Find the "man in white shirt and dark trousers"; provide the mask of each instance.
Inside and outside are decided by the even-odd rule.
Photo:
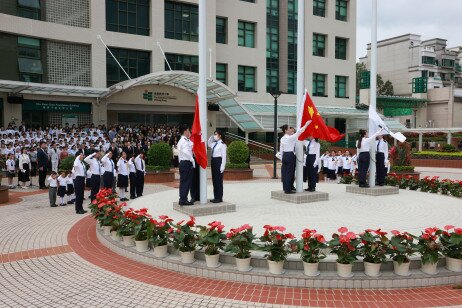
[[[103,179],[103,187],[106,189],[113,189],[114,176],[115,172],[114,174],[115,169],[114,162],[112,159],[113,153],[109,150],[106,155],[102,158],[101,162],[104,170]]]
[[[75,209],[77,214],[84,214],[88,211],[83,210],[83,204],[85,184],[86,172],[86,168],[83,162],[84,156],[83,152],[75,159],[73,167],[73,171],[75,175],[74,183],[75,195],[76,198],[75,203]]]
[[[140,198],[143,194],[144,186],[145,168],[144,153],[142,152],[135,158],[136,176],[136,196]]]
[[[377,132],[373,135],[369,137],[367,131],[362,129],[359,132],[360,137],[356,144],[358,156],[358,167],[359,183],[359,187],[367,188],[371,187],[366,182],[367,173],[369,168],[370,162],[370,145],[381,132],[382,132],[383,128]]]
[[[193,174],[193,170],[195,166],[192,150],[193,146],[193,142],[189,140],[191,134],[189,128],[185,126],[181,130],[182,134],[183,134],[178,143],[179,165],[180,180],[179,193],[179,206],[189,206],[194,204],[187,199],[191,187]]]
[[[227,147],[223,140],[224,135],[222,131],[217,130],[214,135],[210,137],[208,141],[208,145],[212,150],[212,159],[211,164],[212,178],[214,193],[214,198],[209,202],[215,203],[219,203],[223,202],[223,173],[225,169],[226,163],[226,154]]]
[[[100,154],[99,152],[95,152],[87,157],[83,160],[89,165],[89,170],[92,174],[90,182],[91,184],[91,191],[90,198],[92,202],[96,197],[96,194],[99,192],[101,184],[101,164],[99,158],[100,158]]]
[[[376,146],[376,167],[377,185],[382,186],[386,185],[385,184],[385,179],[387,172],[386,168],[385,163],[388,159],[388,144],[386,140],[384,140],[382,135],[381,135],[377,137]]]
[[[320,145],[311,135],[308,140],[303,142],[306,148],[306,159],[307,177],[308,187],[305,191],[313,192],[316,190],[316,186],[318,170],[319,161],[320,153]]]
[[[134,199],[137,197],[136,194],[136,175],[135,158],[133,155],[128,161],[129,178],[130,190],[130,199]]]

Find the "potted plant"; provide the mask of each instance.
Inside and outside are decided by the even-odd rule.
[[[91,214],[98,222],[100,226],[103,230],[105,235],[110,235],[111,228],[111,218],[106,216],[106,211],[110,208],[117,203],[116,195],[112,193],[112,190],[108,189],[101,189],[95,197],[95,198],[91,203],[89,207]]]
[[[195,218],[191,215],[189,221],[185,223],[185,219],[173,225],[172,239],[174,247],[180,251],[182,263],[189,264],[195,262],[194,256],[197,243],[197,232],[195,229]]]
[[[398,145],[392,147],[389,151],[389,158],[392,163],[391,171],[402,176],[406,176],[409,175],[413,177],[418,180],[420,176],[420,173],[414,171],[414,166],[411,165],[411,145],[407,142],[402,143],[398,141]]]
[[[440,190],[442,195],[449,195],[453,184],[453,181],[449,179],[443,179],[440,183]]]
[[[129,247],[135,246],[134,235],[134,229],[131,223],[131,221],[127,216],[127,212],[125,212],[123,216],[120,220],[120,224],[117,232],[120,237],[122,237],[123,242],[124,246]]]
[[[287,240],[294,239],[294,236],[290,233],[284,233],[286,228],[282,226],[277,226],[265,225],[264,227],[265,231],[263,237],[262,235],[259,240],[265,244],[260,248],[264,251],[269,253],[266,255],[269,267],[269,273],[279,275],[283,273],[283,269],[284,263],[290,251],[289,245],[287,245]]]
[[[426,228],[418,238],[418,250],[421,256],[422,267],[421,269],[424,273],[429,274],[437,274],[437,268],[438,260],[440,256],[441,249],[441,245],[437,241],[438,237],[442,231],[434,226],[434,228]]]
[[[400,276],[409,276],[410,257],[416,253],[417,247],[414,242],[414,236],[406,232],[401,233],[397,230],[391,230],[392,237],[390,239],[387,251],[393,261],[394,269],[394,273]]]
[[[354,232],[350,232],[346,227],[342,227],[338,229],[339,234],[335,233],[332,235],[332,239],[329,243],[329,247],[333,253],[337,255],[337,274],[341,277],[349,278],[353,276],[352,269],[354,261],[356,260],[360,252],[359,247],[361,240]]]
[[[224,172],[224,180],[246,180],[253,179],[253,169],[250,169],[249,164],[250,152],[248,146],[245,142],[241,141],[232,141],[227,148],[228,163],[226,164],[226,168]]]
[[[224,227],[219,221],[214,221],[205,226],[199,226],[198,239],[198,244],[200,247],[205,248],[205,257],[207,266],[214,268],[220,266],[219,259],[220,255],[219,250],[223,249],[225,245],[224,241],[227,237],[223,231]]]
[[[362,246],[360,250],[360,254],[363,258],[365,273],[368,276],[376,277],[380,275],[380,268],[382,263],[385,262],[386,258],[388,239],[386,236],[387,232],[384,232],[379,229],[376,230],[368,229],[360,235]]]
[[[254,243],[255,237],[252,226],[246,224],[236,229],[232,229],[225,235],[229,241],[225,248],[225,252],[232,252],[234,255],[238,271],[245,272],[251,270],[250,264],[251,260],[251,250],[258,248]]]
[[[427,176],[420,180],[420,189],[423,193],[424,192],[438,193],[439,189],[439,177],[437,176],[431,177]]]
[[[300,253],[304,268],[304,274],[307,276],[317,276],[320,274],[319,270],[319,261],[327,256],[323,253],[323,249],[327,248],[326,241],[323,235],[316,232],[316,230],[304,229],[302,235],[302,239],[296,240],[291,241],[290,243],[296,249],[292,249],[292,250]]]
[[[168,253],[168,243],[170,236],[173,231],[173,229],[171,225],[172,219],[165,215],[161,215],[158,220],[152,220],[153,226],[152,236],[150,240],[152,244],[155,256],[159,258],[163,258],[167,257]]]
[[[136,249],[139,252],[145,252],[149,250],[149,240],[152,236],[153,228],[153,224],[151,216],[147,213],[147,209],[143,208],[139,210],[135,210],[131,208],[126,211],[126,217],[131,220],[131,225],[134,230],[134,237]]]
[[[453,181],[453,185],[451,187],[450,191],[451,195],[457,198],[460,198],[462,195],[462,181]]]
[[[396,173],[389,173],[385,180],[386,184],[386,185],[396,187],[394,186],[398,186],[399,178]]]
[[[163,183],[172,182],[175,180],[173,171],[170,171],[171,161],[173,156],[172,149],[169,144],[163,142],[152,144],[147,153],[147,163],[145,181],[148,183]]]
[[[456,272],[462,272],[462,228],[456,228],[451,225],[447,225],[439,236],[442,247],[442,252],[446,259],[446,268],[451,271]]]
[[[119,205],[115,205],[111,212],[107,214],[113,215],[112,216],[111,229],[111,238],[115,241],[122,241],[122,237],[120,236],[118,231],[121,226],[124,215],[123,208],[126,204],[127,203],[122,203]]]

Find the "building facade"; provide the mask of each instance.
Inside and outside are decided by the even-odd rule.
[[[461,47],[447,48],[447,40],[437,38],[428,40],[422,40],[420,35],[412,34],[407,34],[378,42],[378,73],[386,80],[390,80],[393,84],[394,92],[396,96],[427,100],[425,104],[416,105],[413,101],[409,99],[407,109],[403,101],[400,106],[401,114],[396,114],[402,123],[411,128],[439,128],[462,127],[462,56]],[[368,44],[367,55],[359,60],[370,69],[370,46]]]
[[[194,79],[198,70],[198,0],[3,0],[0,12],[0,98],[2,105],[2,124],[24,121],[33,125],[62,124],[66,119],[81,124],[111,124],[120,123],[139,124],[170,123],[175,124],[191,121],[194,108]],[[218,0],[207,2],[207,33],[209,45],[209,92],[216,97],[208,103],[219,103],[220,111],[209,111],[210,125],[257,132],[272,131],[272,125],[257,117],[246,104],[272,104],[271,90],[280,90],[287,93],[279,99],[281,106],[295,106],[297,47],[297,0]],[[325,108],[330,124],[355,129],[366,116],[354,112],[356,23],[356,0],[308,0],[306,6],[306,46],[304,55],[306,62],[305,80],[308,91],[313,94],[316,104]],[[282,114],[280,121],[295,124],[295,114]],[[328,112],[329,107],[336,107],[343,111]],[[108,53],[99,36],[110,49]],[[189,74],[172,74],[178,70]],[[234,113],[232,107],[240,109]],[[223,103],[232,98],[233,102]]]

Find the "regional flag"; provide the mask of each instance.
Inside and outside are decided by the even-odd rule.
[[[344,134],[340,134],[340,132],[334,128],[327,126],[318,111],[307,91],[305,89],[304,102],[301,118],[301,128],[307,121],[311,120],[312,122],[304,132],[299,136],[298,140],[304,140],[311,136],[330,142],[334,143],[339,141],[344,138]]]
[[[203,137],[201,128],[199,108],[198,95],[196,95],[196,102],[194,118],[193,126],[192,127],[190,140],[193,142],[193,151],[196,158],[197,163],[204,169],[206,168],[208,163],[206,149],[205,141]]]

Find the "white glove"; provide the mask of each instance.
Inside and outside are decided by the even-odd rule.
[[[225,167],[224,166],[220,168],[220,172],[223,173],[225,169]]]
[[[25,169],[21,169],[21,173],[25,173],[27,171]]]
[[[313,167],[316,168],[317,166],[316,162],[314,165],[313,163]]]

